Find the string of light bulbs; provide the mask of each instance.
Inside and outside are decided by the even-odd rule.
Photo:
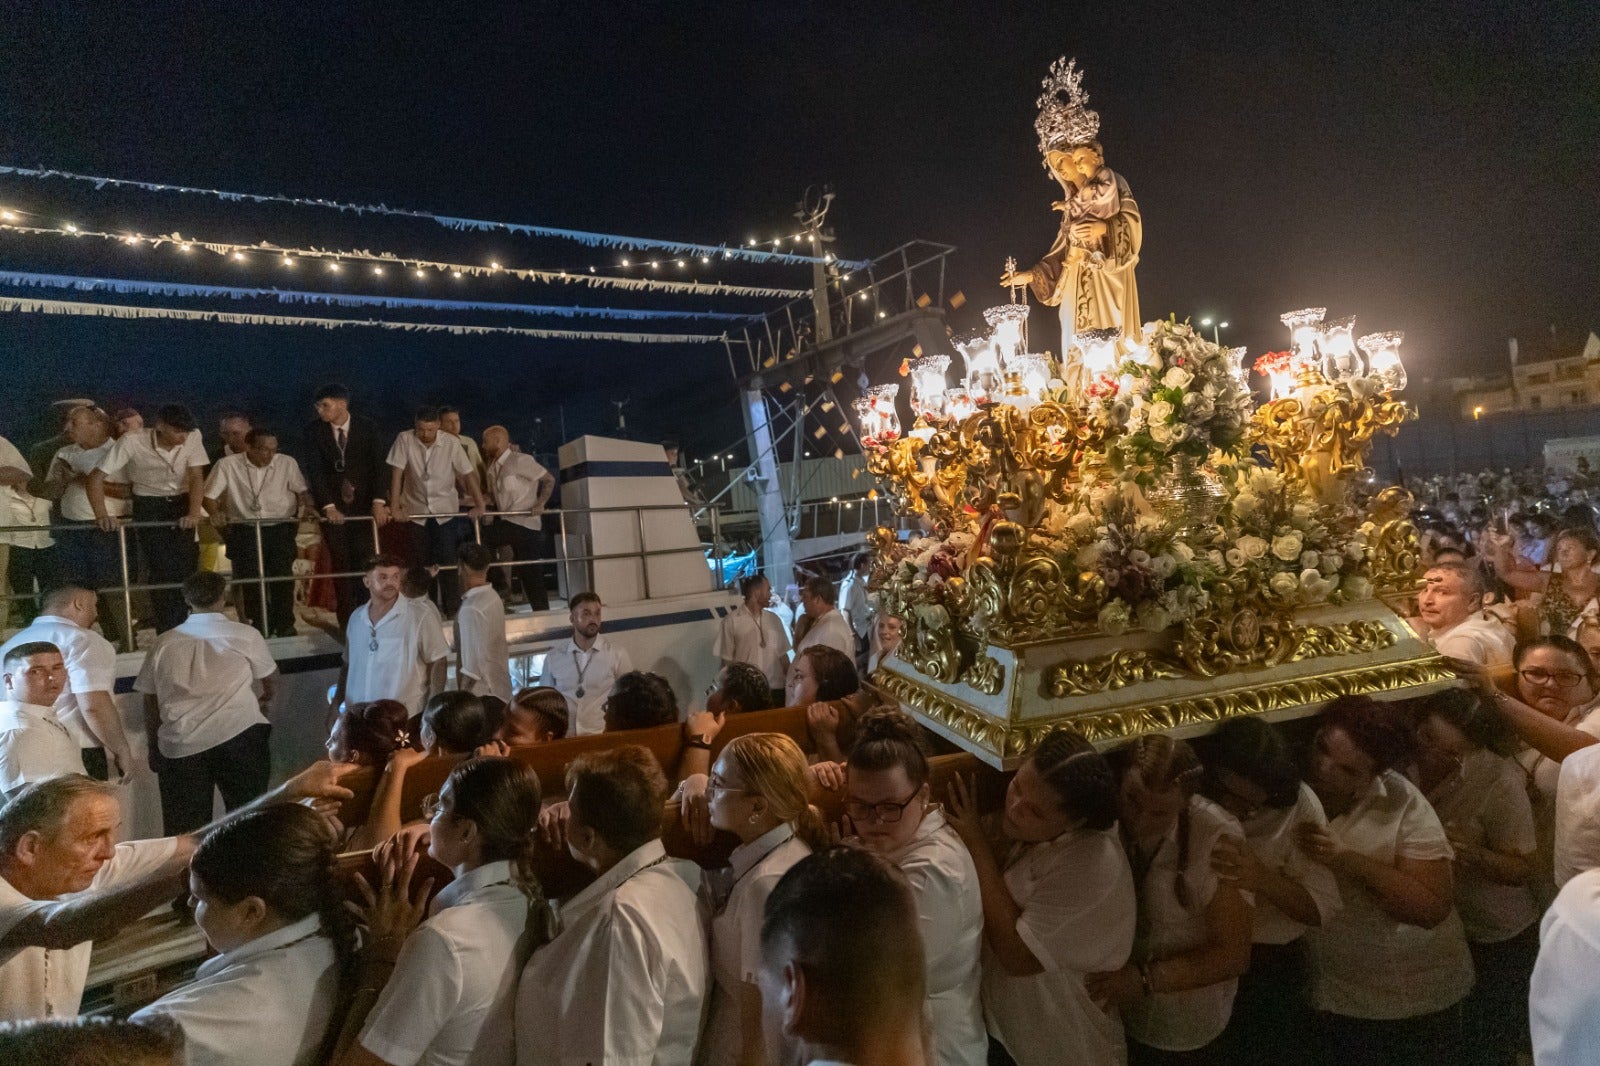
[[[867,266],[867,261],[837,261],[836,257],[761,251],[750,241],[749,246],[738,244],[717,245],[598,233],[571,229],[466,218],[379,204],[360,204],[320,198],[305,198],[271,194],[248,193],[82,174],[50,168],[30,168],[0,165],[0,174],[40,180],[57,179],[93,185],[97,190],[108,187],[204,196],[225,201],[327,208],[358,214],[371,214],[431,221],[454,230],[498,231],[545,238],[570,240],[590,246],[638,250],[655,249],[676,256],[723,256],[752,262],[809,265],[817,261],[838,262],[855,269]],[[778,248],[783,237],[773,243]]]

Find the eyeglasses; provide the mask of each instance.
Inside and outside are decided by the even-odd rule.
[[[845,802],[844,810],[853,823],[873,823],[894,824],[902,820],[906,808],[920,796],[920,790],[905,801],[900,803],[887,802],[875,804],[869,804],[851,800]]]
[[[1520,677],[1531,685],[1552,685],[1559,688],[1569,688],[1574,686],[1584,679],[1585,675],[1571,671],[1549,671],[1537,668],[1530,668],[1519,671]]]
[[[439,793],[433,793],[424,798],[421,805],[421,811],[424,821],[433,822],[439,815],[444,814],[448,815],[450,812],[446,810]]]
[[[728,786],[725,781],[716,775],[713,775],[708,778],[707,787],[708,794],[712,792],[723,793],[748,793],[750,790]]]

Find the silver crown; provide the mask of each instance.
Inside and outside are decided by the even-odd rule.
[[[1041,153],[1064,149],[1094,141],[1099,133],[1100,116],[1087,106],[1088,97],[1081,87],[1083,72],[1076,69],[1075,60],[1062,56],[1050,66],[1049,75],[1041,82],[1045,92],[1036,101],[1039,112],[1035,125]]]

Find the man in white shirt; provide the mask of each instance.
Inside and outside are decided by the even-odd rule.
[[[784,874],[767,899],[761,933],[761,961],[758,973],[767,1061],[901,1066],[928,1061],[923,1044],[924,954],[917,909],[904,875],[884,859],[863,849],[837,846],[802,859]]]
[[[796,621],[795,653],[800,652],[811,646],[819,644],[835,648],[855,663],[857,648],[855,635],[848,622],[835,606],[836,590],[832,582],[821,576],[810,577],[801,587],[800,596],[805,622]]]
[[[1555,801],[1555,816],[1553,850],[1553,872],[1555,885],[1560,888],[1580,873],[1600,867],[1600,744],[1590,744],[1569,754],[1561,761]]]
[[[159,636],[146,655],[134,688],[143,695],[144,720],[150,765],[158,774],[165,836],[195,831],[212,819],[214,790],[220,792],[227,812],[234,811],[266,792],[270,774],[270,727],[265,713],[277,686],[278,670],[264,639],[253,627],[226,618],[227,582],[221,575],[201,570],[184,582],[183,593],[192,613],[183,624]]]
[[[113,533],[122,522],[106,508],[105,480],[128,481],[133,493],[132,519],[140,525],[135,531],[151,583],[177,585],[199,568],[199,555],[194,530],[206,518],[203,506],[204,469],[209,462],[193,414],[183,405],[171,404],[159,408],[155,429],[127,434],[119,438],[90,477],[85,489],[100,528]],[[175,587],[150,592],[158,633],[181,624],[187,613],[181,594]]]
[[[471,462],[456,436],[441,431],[439,410],[435,407],[422,407],[414,415],[414,428],[397,435],[386,460],[391,472],[390,496],[392,517],[407,533],[409,561],[431,567],[453,566],[459,546],[470,534],[470,525],[459,514],[463,495],[472,502],[467,515],[480,520],[486,508]],[[446,615],[453,615],[459,601],[458,585],[453,572],[440,571],[437,580],[440,607]]]
[[[204,484],[205,505],[217,529],[223,531],[236,582],[265,576],[271,580],[267,586],[267,617],[262,617],[262,591],[253,584],[244,590],[244,615],[264,636],[291,636],[295,635],[293,565],[297,550],[298,519],[315,517],[310,492],[296,459],[278,452],[277,433],[267,428],[252,428],[244,435],[244,452],[226,455],[214,465]],[[258,528],[260,553],[256,552]]]
[[[485,463],[477,442],[470,434],[463,433],[461,415],[457,407],[442,404],[439,408],[440,427],[443,432],[457,437],[474,468],[474,476],[481,487],[484,481]]]
[[[58,648],[46,642],[29,642],[12,647],[0,660],[0,680],[4,681],[6,702],[0,704],[0,804],[6,795],[28,783],[70,773],[85,773],[78,743],[56,717],[54,705],[67,681],[66,667]]]
[[[458,556],[463,595],[454,623],[455,644],[458,658],[457,687],[479,697],[483,701],[489,722],[497,729],[512,696],[504,605],[488,579],[490,560],[488,548],[469,541],[461,546]]]
[[[121,558],[117,534],[99,529],[85,489],[90,475],[107,456],[112,446],[113,423],[106,412],[95,406],[81,406],[70,413],[66,429],[70,442],[56,452],[45,476],[45,494],[58,501],[59,521],[66,527],[56,534],[55,583],[81,586],[101,593],[99,620],[104,635],[115,644],[124,636],[121,599],[108,591],[121,588]],[[126,519],[132,508],[128,485],[107,481],[102,484],[107,514]],[[130,578],[136,574],[136,556],[130,551]]]
[[[557,689],[565,696],[572,710],[570,736],[600,733],[605,730],[604,704],[617,678],[633,669],[628,653],[600,635],[602,623],[602,604],[598,595],[592,592],[582,592],[573,596],[570,602],[572,637],[546,654],[538,685]]]
[[[448,663],[448,648],[442,630],[425,612],[400,595],[400,584],[404,568],[401,559],[381,554],[370,562],[362,581],[371,598],[351,615],[346,632],[345,659],[331,709],[381,699],[394,699],[405,705],[413,717],[420,714],[430,694],[444,690]]]
[[[789,639],[782,620],[768,608],[771,596],[770,582],[760,574],[740,579],[741,605],[730,611],[722,620],[714,650],[724,665],[734,662],[749,663],[761,671],[773,693],[774,706],[782,706],[788,666]]]
[[[496,425],[484,430],[483,453],[488,463],[485,474],[494,510],[501,512],[525,512],[517,514],[502,514],[483,526],[483,541],[490,548],[509,546],[518,565],[514,569],[532,611],[548,610],[549,606],[542,565],[535,561],[544,558],[542,525],[539,515],[550,499],[555,483],[553,476],[532,456],[512,448],[509,434],[505,427]]]
[[[1532,974],[1529,998],[1532,1043],[1535,1066],[1591,1066],[1600,1060],[1600,984],[1594,977],[1600,970],[1600,870],[1590,870],[1575,877],[1564,886],[1542,921],[1540,951]]]
[[[1466,562],[1441,562],[1426,571],[1424,588],[1418,593],[1418,614],[1428,641],[1441,655],[1473,663],[1491,669],[1511,666],[1515,635],[1501,622],[1483,610],[1484,583],[1481,570]]]
[[[861,552],[853,561],[851,571],[844,576],[839,587],[839,609],[846,619],[857,639],[858,653],[855,657],[860,666],[870,631],[872,612],[868,596],[868,582],[870,571],[870,555]]]
[[[80,745],[82,759],[91,776],[123,782],[135,766],[120,711],[113,697],[116,679],[116,651],[107,640],[93,630],[98,610],[97,597],[88,589],[66,586],[45,593],[42,614],[0,647],[0,656],[19,644],[41,641],[55,645],[63,655],[69,682],[55,704],[56,716]]]
[[[221,456],[226,457],[244,453],[248,445],[247,438],[253,427],[252,419],[241,411],[229,410],[218,415],[218,433],[223,446]]]
[[[0,527],[35,527],[30,529],[0,530],[0,628],[8,623],[14,606],[26,615],[33,613],[36,602],[33,592],[35,578],[43,579],[48,576],[45,570],[46,550],[54,544],[48,529],[51,509],[49,499],[33,495],[29,484],[34,480],[32,468],[20,451],[9,441],[0,436]]]

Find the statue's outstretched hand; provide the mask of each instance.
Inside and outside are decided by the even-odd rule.
[[[1003,274],[999,284],[1005,287],[1017,287],[1029,285],[1033,282],[1033,273],[1030,269],[1020,271],[1011,271]]]

